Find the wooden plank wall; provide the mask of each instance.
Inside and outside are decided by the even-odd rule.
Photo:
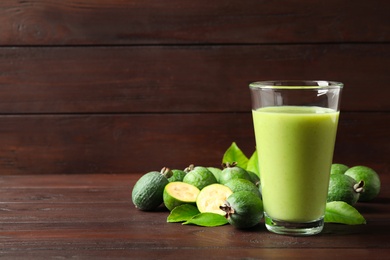
[[[365,164],[384,172],[389,172],[390,143],[389,138],[390,104],[389,100],[390,64],[390,2],[386,0],[370,1],[330,0],[326,1],[298,0],[287,1],[229,0],[200,1],[178,0],[159,1],[81,0],[1,0],[0,5],[0,174],[109,173],[145,172],[163,167],[183,168],[191,163],[208,166],[218,166],[225,150],[234,140],[249,156],[255,148],[250,109],[248,83],[259,80],[274,79],[321,79],[345,82],[340,123],[334,161],[350,164]]]

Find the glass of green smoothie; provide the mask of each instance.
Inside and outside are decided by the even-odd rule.
[[[320,81],[286,80],[288,81],[264,81],[254,82],[249,85],[252,102],[252,112],[256,143],[256,147],[258,154],[265,223],[268,230],[278,234],[295,235],[312,235],[320,233],[323,228],[325,211],[329,180],[338,123],[340,98],[343,86],[341,82]]]

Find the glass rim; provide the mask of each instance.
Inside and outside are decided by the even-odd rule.
[[[335,81],[319,80],[268,80],[264,81],[258,81],[250,83],[249,86],[252,89],[333,89],[339,89],[343,88],[344,84],[340,82]]]

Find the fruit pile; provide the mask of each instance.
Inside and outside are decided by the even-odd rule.
[[[362,202],[366,202],[370,201],[375,198],[379,194],[381,185],[379,176],[374,170],[368,167],[364,166],[355,166],[350,168],[343,164],[332,164],[331,171],[328,194],[328,202],[333,201],[343,201],[351,205],[355,205],[358,201]]]
[[[257,166],[257,157],[256,150],[249,159],[238,147],[234,141],[224,154],[222,161],[222,168],[189,165],[185,170],[162,168],[160,172],[154,171],[144,174],[136,183],[132,192],[132,201],[137,208],[144,211],[151,211],[163,204],[170,212],[167,221],[204,226],[217,226],[224,225],[229,223],[238,228],[249,228],[258,224],[263,216],[263,205],[261,197],[260,173]],[[365,218],[352,206],[359,201],[369,201],[376,197],[380,190],[380,180],[378,174],[370,168],[363,166],[355,166],[350,168],[343,164],[332,164],[325,217],[325,222],[348,224],[361,224],[366,223]]]
[[[238,166],[236,162],[230,163],[228,162],[223,164],[223,169],[212,167],[196,166],[192,165],[183,170],[163,168],[160,172],[150,172],[140,178],[134,187],[132,194],[132,199],[137,208],[144,210],[155,210],[162,202],[171,213],[168,217],[168,222],[183,222],[187,224],[195,224],[205,226],[217,226],[229,223],[239,228],[247,228],[252,227],[258,224],[263,216],[263,207],[259,185],[259,178],[254,172],[249,172]]]

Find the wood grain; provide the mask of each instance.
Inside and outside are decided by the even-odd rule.
[[[1,93],[0,112],[5,113],[28,114],[33,113],[112,113],[157,112],[161,113],[194,112],[250,112],[249,83],[257,80],[278,79],[324,79],[340,81],[345,84],[341,107],[345,111],[390,111],[390,103],[387,98],[390,92],[388,87],[389,76],[386,69],[390,67],[390,46],[386,44],[339,44],[333,45],[325,44],[307,45],[212,46],[153,46],[125,47],[68,47],[54,48],[50,47],[34,48],[0,48],[0,83]]]
[[[226,1],[221,0],[211,1],[172,0],[162,3],[152,0],[135,1],[103,0],[99,1],[77,0],[64,1],[58,0],[27,1],[3,0],[0,4],[0,45],[105,45],[138,44],[222,44],[253,43],[352,42],[388,42],[390,38],[389,29],[390,23],[388,16],[390,9],[388,1],[384,0],[375,1],[375,4],[366,0],[356,1],[352,4],[347,0],[309,1],[292,0],[282,4],[276,1],[258,1],[254,0]]]
[[[352,164],[368,164],[388,173],[389,166],[389,150],[388,125],[390,108],[388,83],[390,79],[389,14],[390,5],[388,1],[380,0],[374,3],[364,0],[355,1],[352,5],[349,1],[291,1],[281,4],[276,1],[202,1],[172,0],[161,3],[153,0],[139,1],[104,0],[100,1],[76,0],[63,1],[55,0],[25,1],[5,0],[0,3],[0,175],[101,173],[141,172],[158,169],[164,166],[183,168],[190,164],[219,165],[223,153],[233,140],[249,155],[254,149],[248,83],[259,80],[274,79],[312,79],[335,80],[345,83],[341,106],[342,114],[335,154],[336,161]]]
[[[160,169],[164,167],[183,169],[191,164],[207,166],[220,166],[223,154],[234,140],[249,157],[255,148],[251,113],[247,113],[206,113],[172,114],[68,115],[54,115],[12,116],[0,117],[1,132],[0,139],[0,174],[104,173],[114,173],[143,172]],[[390,153],[388,141],[389,126],[382,123],[390,120],[390,113],[342,113],[339,128],[334,159],[339,162],[354,165],[361,164],[378,168],[382,171],[388,171],[388,161],[384,160]]]
[[[150,259],[201,258],[234,259],[318,259],[387,259],[389,255],[389,226],[390,144],[389,134],[390,108],[389,97],[390,37],[390,2],[386,0],[370,1],[365,0],[293,1],[223,0],[207,1],[171,0],[167,1],[75,0],[43,0],[35,1],[1,0],[0,8],[0,257],[11,259],[73,258],[78,259]],[[236,229],[229,225],[213,228],[167,223],[168,211],[162,206],[155,212],[143,212],[135,209],[131,201],[131,190],[137,179],[145,172],[160,169],[164,166],[181,169],[191,164],[219,167],[224,150],[234,141],[250,156],[255,148],[249,98],[248,82],[266,79],[312,79],[335,80],[345,83],[334,161],[352,166],[365,164],[379,172],[383,187],[378,197],[370,203],[358,203],[356,207],[368,221],[366,225],[353,226],[326,224],[323,233],[314,237],[287,237],[268,233],[262,223],[250,231]]]
[[[353,257],[357,259],[365,259],[369,256],[374,259],[386,258],[389,251],[389,215],[388,200],[390,195],[388,189],[384,189],[376,199],[367,203],[359,203],[355,206],[367,220],[367,224],[354,226],[331,224],[327,223],[323,232],[319,235],[311,237],[292,237],[276,235],[266,231],[263,223],[249,230],[240,230],[228,225],[220,227],[209,228],[165,222],[169,212],[162,207],[154,212],[143,212],[136,209],[131,201],[131,191],[134,184],[141,174],[100,174],[48,175],[2,176],[0,190],[0,223],[2,227],[0,231],[0,256],[11,258],[29,257],[35,259],[44,256],[48,257],[112,259],[152,259],[158,253],[160,259],[170,259],[174,256],[211,257],[221,259],[228,254],[231,259],[276,257],[297,259],[326,256]],[[380,176],[383,184],[388,186],[390,174]]]

